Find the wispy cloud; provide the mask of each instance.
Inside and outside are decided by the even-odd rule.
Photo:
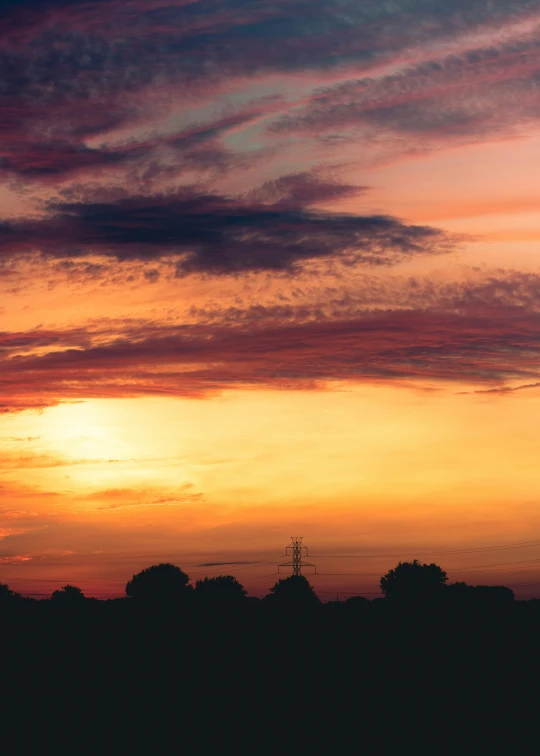
[[[130,182],[148,182],[153,175],[178,177],[182,171],[234,170],[244,150],[222,141],[230,130],[253,123],[267,112],[271,115],[276,99],[255,100],[250,106],[231,106],[229,95],[252,82],[254,93],[270,77],[334,73],[338,79],[352,70],[369,77],[384,65],[399,66],[402,59],[422,58],[426,63],[391,76],[353,80],[315,94],[309,106],[282,119],[280,128],[345,129],[349,124],[362,125],[387,133],[445,131],[472,134],[492,128],[506,106],[506,122],[536,116],[534,80],[538,66],[538,47],[533,35],[527,40],[519,22],[532,29],[540,7],[538,0],[445,3],[403,0],[387,5],[376,0],[308,3],[303,0],[254,4],[239,0],[159,3],[142,0],[84,3],[84,7],[56,0],[45,6],[32,0],[3,4],[4,16],[0,29],[0,73],[6,83],[0,94],[2,111],[0,172],[25,186],[62,181],[81,174],[104,180],[104,172],[129,174]],[[190,128],[132,136],[130,131],[145,129],[151,133],[157,120],[168,121],[179,97],[186,111],[194,110]],[[438,61],[436,49],[462,38],[461,52]],[[475,31],[496,34],[498,42],[490,47],[474,47]],[[201,104],[216,103],[213,114],[200,116]]]
[[[432,59],[385,76],[347,80],[315,91],[306,104],[272,122],[269,127],[273,132],[302,134],[324,139],[335,136],[341,149],[346,143],[361,142],[368,145],[365,160],[373,161],[483,140],[518,134],[531,123],[539,123],[540,104],[537,81],[540,71],[540,46],[536,32],[514,40],[499,41],[485,48],[469,48],[458,54]]]
[[[453,248],[457,240],[442,231],[429,227],[407,225],[391,217],[351,215],[311,210],[304,203],[310,203],[314,190],[319,198],[336,190],[333,186],[318,187],[311,182],[306,188],[303,196],[299,189],[290,200],[290,186],[286,185],[283,198],[275,205],[257,204],[215,194],[202,194],[186,189],[164,196],[132,197],[100,202],[49,202],[48,209],[51,214],[48,218],[14,221],[0,225],[0,256],[12,256],[16,253],[39,252],[57,257],[75,257],[93,252],[121,259],[139,259],[154,260],[169,255],[178,255],[177,275],[196,273],[226,274],[267,270],[290,270],[306,261],[321,258],[342,257],[350,264],[390,265],[416,255],[445,253]],[[298,179],[297,186],[304,186],[305,182]]]
[[[9,555],[7,556],[0,556],[0,564],[11,565],[16,565],[27,562],[31,561],[34,557],[27,555]]]
[[[300,318],[294,307],[258,308],[244,312],[235,323],[226,311],[221,323],[216,313],[207,322],[185,325],[149,324],[148,332],[140,321],[132,332],[129,327],[105,343],[92,345],[92,332],[87,332],[87,346],[24,356],[5,356],[1,362],[0,387],[5,411],[91,396],[114,397],[146,395],[203,396],[227,388],[252,386],[300,388],[318,387],[329,381],[391,381],[407,379],[501,384],[510,379],[536,378],[540,353],[540,313],[538,306],[539,276],[502,272],[487,280],[466,284],[435,284],[411,279],[406,287],[400,286],[393,306],[365,308],[359,299],[340,300],[326,310],[300,308]],[[391,288],[384,296],[392,297]],[[373,296],[383,296],[375,289]]]
[[[86,503],[98,503],[97,510],[111,511],[129,509],[135,507],[165,507],[201,503],[204,498],[203,493],[193,491],[193,483],[185,483],[176,486],[174,492],[164,493],[158,493],[152,489],[116,489],[98,490],[79,498],[78,501]]]
[[[540,69],[539,0],[441,3],[424,0],[288,2],[263,3],[129,0],[78,4],[54,2],[7,3],[0,27],[0,72],[3,76],[0,170],[25,201],[20,214],[0,221],[0,274],[11,283],[14,267],[28,265],[26,277],[41,278],[50,270],[71,280],[154,285],[167,277],[245,281],[257,275],[283,276],[300,288],[313,267],[320,278],[316,302],[283,295],[281,303],[239,302],[227,307],[201,301],[183,319],[131,322],[13,330],[0,333],[0,411],[40,408],[65,400],[75,401],[90,396],[206,396],[230,386],[312,387],[336,380],[463,380],[491,384],[513,378],[534,382],[538,345],[537,278],[504,272],[471,285],[412,280],[372,281],[354,293],[344,282],[364,266],[375,276],[384,269],[455,251],[461,240],[441,229],[408,223],[386,212],[361,211],[369,192],[363,180],[356,186],[340,178],[348,152],[335,172],[325,171],[347,144],[361,145],[350,160],[369,162],[518,132],[522,125],[538,121],[537,82]],[[341,267],[331,284],[321,271],[324,265]],[[343,201],[354,211],[337,212]]]

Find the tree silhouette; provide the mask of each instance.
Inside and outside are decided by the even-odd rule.
[[[469,585],[464,582],[455,582],[445,586],[445,595],[451,599],[473,606],[484,608],[488,606],[508,605],[514,602],[515,598],[514,592],[509,588],[505,586],[501,586]]]
[[[0,604],[8,603],[12,603],[21,599],[23,599],[21,595],[9,589],[8,584],[0,584]]]
[[[52,593],[51,599],[54,603],[65,605],[78,605],[87,600],[80,588],[66,583],[61,590],[57,590]]]
[[[304,607],[320,605],[320,600],[315,593],[313,588],[307,579],[301,575],[293,575],[276,582],[270,589],[270,594],[264,598],[274,605],[289,607],[300,606]]]
[[[401,562],[380,578],[380,586],[386,598],[413,601],[420,601],[429,600],[439,595],[448,579],[446,572],[436,564],[422,564],[416,559],[412,562]]]
[[[370,601],[366,597],[358,595],[350,597],[346,599],[345,604],[349,609],[358,610],[363,610],[370,607]]]
[[[233,604],[243,601],[247,592],[235,577],[230,575],[222,575],[210,578],[206,577],[202,580],[198,580],[196,584],[195,591],[196,596],[203,602],[214,603],[224,603]]]
[[[162,563],[144,569],[133,576],[132,580],[126,584],[126,595],[137,600],[164,602],[174,602],[186,598],[193,589],[188,585],[189,576],[178,567],[170,563]]]

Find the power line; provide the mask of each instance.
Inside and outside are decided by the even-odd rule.
[[[534,540],[515,543],[480,547],[473,547],[461,549],[436,551],[428,551],[412,550],[404,551],[400,553],[384,554],[319,554],[313,556],[316,558],[353,558],[368,559],[391,558],[399,558],[414,555],[418,556],[441,555],[479,552],[523,548],[530,546],[540,546],[540,540]]]
[[[513,583],[505,584],[506,587],[517,587],[527,585],[539,584],[540,580],[535,580],[537,581],[530,581],[519,583]]]
[[[473,565],[457,568],[449,568],[448,572],[452,573],[456,572],[473,571],[483,571],[488,569],[515,565],[520,564],[528,564],[540,562],[540,557],[532,559],[486,565]],[[370,577],[380,577],[380,573],[367,573],[350,572],[346,573],[317,573],[317,576],[347,576]]]
[[[274,577],[274,578],[278,576],[278,573],[274,572],[273,573],[269,573],[262,575],[258,575],[252,576],[252,579],[260,579],[268,577]]]
[[[473,566],[456,568],[450,568],[449,571],[451,572],[474,571],[480,571],[487,570],[493,568],[516,565],[521,564],[527,564],[540,562],[540,558],[533,558],[535,559],[524,560],[486,565]]]
[[[341,576],[351,576],[372,577],[380,577],[379,573],[316,573],[316,577]]]

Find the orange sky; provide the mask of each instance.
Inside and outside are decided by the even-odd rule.
[[[209,400],[153,398],[94,400],[2,417],[3,544],[12,546],[12,555],[2,560],[6,577],[16,588],[46,593],[49,581],[76,580],[88,593],[112,591],[128,573],[159,557],[183,564],[197,578],[206,572],[201,563],[221,561],[278,561],[290,531],[302,533],[314,554],[406,554],[515,544],[534,539],[538,522],[536,500],[538,483],[536,406],[538,398],[524,391],[511,396],[458,395],[450,388],[432,393],[416,389],[351,385],[310,392],[234,391]],[[316,585],[328,590],[377,590],[373,570],[384,571],[397,560],[384,558],[364,560],[319,560],[320,573],[360,572],[360,577],[316,578]],[[462,569],[536,558],[537,546],[515,550],[442,555],[436,559],[458,580]],[[241,566],[243,581],[257,593],[271,580],[272,565]],[[534,580],[535,562],[521,566],[516,576]],[[506,575],[505,570],[490,571],[486,577]]]
[[[376,596],[379,577],[403,556],[441,563],[452,580],[512,585],[518,597],[540,596],[539,448],[540,357],[538,164],[540,140],[536,81],[540,73],[540,4],[493,2],[492,12],[465,4],[457,16],[442,2],[417,12],[406,3],[354,5],[341,17],[330,3],[314,4],[309,19],[302,4],[248,9],[233,0],[198,11],[199,4],[169,3],[157,23],[152,3],[96,3],[80,15],[58,3],[28,26],[15,12],[1,35],[12,61],[9,87],[0,99],[12,118],[2,126],[0,173],[0,581],[23,593],[45,596],[67,581],[96,596],[120,595],[133,572],[158,561],[174,561],[194,578],[230,571],[255,595],[265,595],[291,535],[302,535],[318,568],[313,582],[323,598],[358,592]]]

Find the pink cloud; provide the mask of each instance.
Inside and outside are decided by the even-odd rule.
[[[382,309],[363,310],[358,302],[338,303],[324,314],[324,310],[288,307],[255,308],[236,314],[224,311],[220,320],[218,313],[206,313],[207,321],[186,325],[138,323],[94,344],[92,331],[87,332],[84,346],[73,348],[69,331],[53,340],[64,347],[34,355],[29,345],[31,334],[26,334],[27,353],[21,356],[8,337],[1,364],[0,383],[4,412],[90,397],[163,396],[205,396],[227,388],[268,387],[307,388],[322,387],[329,381],[397,382],[414,380],[426,382],[449,381],[499,387],[511,379],[523,379],[532,384],[537,376],[540,351],[540,313],[534,303],[540,288],[539,277],[508,273],[477,284],[428,285],[410,281],[401,294],[401,308]],[[43,342],[38,332],[35,343]]]

